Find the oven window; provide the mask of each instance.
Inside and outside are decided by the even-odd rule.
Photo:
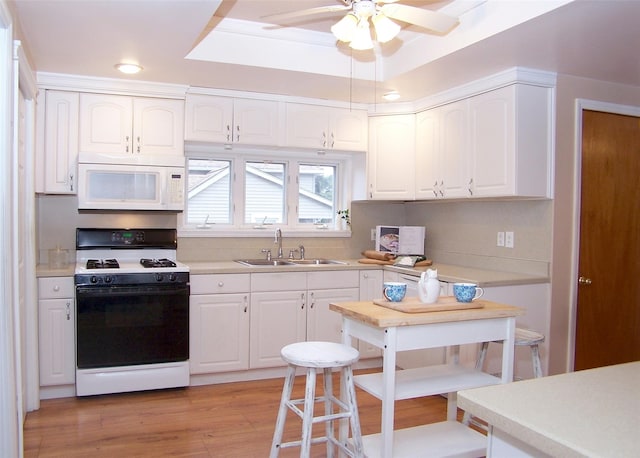
[[[180,290],[159,290],[152,293],[147,290],[137,292],[130,288],[119,289],[97,288],[77,288],[77,367],[82,369],[184,361],[188,360],[189,350],[189,318],[188,287]]]

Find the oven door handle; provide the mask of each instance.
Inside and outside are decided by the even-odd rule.
[[[177,286],[172,284],[170,285],[147,285],[125,286],[112,286],[106,287],[102,286],[98,287],[93,286],[76,286],[76,298],[85,297],[123,296],[140,295],[147,295],[152,294],[157,296],[166,295],[180,295],[182,294],[189,295],[190,291],[189,285],[183,285]]]

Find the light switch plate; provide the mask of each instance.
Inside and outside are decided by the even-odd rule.
[[[503,232],[498,232],[497,235],[497,241],[496,246],[500,247],[504,247],[505,245],[505,233]]]

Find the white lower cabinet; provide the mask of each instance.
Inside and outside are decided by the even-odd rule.
[[[249,306],[250,274],[215,274],[211,275],[191,275],[190,320],[190,374],[197,374],[245,370],[249,368]]]
[[[38,279],[39,333],[39,364],[40,386],[75,385],[75,328],[74,281],[73,277],[45,277]]]
[[[329,310],[330,302],[357,301],[359,297],[359,271],[325,271],[323,272],[297,272],[252,274],[250,361],[250,368],[259,368],[281,366],[285,364],[281,358],[280,352],[283,347],[291,343],[309,340],[341,341],[341,318],[339,314]]]
[[[382,297],[383,281],[383,269],[378,269],[376,270],[364,270],[360,271],[360,295],[359,300],[363,301],[367,300],[371,301]],[[381,350],[373,345],[360,341],[358,344],[358,349],[360,353],[360,359],[379,357],[383,356]]]

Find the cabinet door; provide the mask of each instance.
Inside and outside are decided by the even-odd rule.
[[[84,94],[80,94],[80,152],[127,154],[132,154],[134,150],[132,135],[132,128],[133,114],[131,97],[97,94]]]
[[[360,292],[359,301],[371,301],[382,297],[383,283],[383,270],[364,270],[360,272]],[[379,357],[382,355],[382,351],[378,348],[366,342],[360,341],[358,343],[358,347],[361,359],[368,358]]]
[[[313,148],[330,148],[329,143],[330,132],[329,131],[329,109],[326,107],[312,105],[288,103],[286,107],[286,146]]]
[[[233,98],[204,95],[187,95],[185,104],[186,108],[185,123],[185,140],[192,141],[198,141],[220,143],[228,143],[232,141],[231,133],[233,122]]]
[[[278,292],[259,292],[251,294],[250,343],[250,368],[276,367],[285,365],[280,355],[281,349],[288,344],[305,341],[306,335],[306,291],[280,291]]]
[[[329,309],[329,304],[333,302],[344,302],[357,301],[359,297],[359,288],[343,288],[341,289],[319,290],[312,290],[308,292],[308,301],[306,333],[306,340],[311,341],[328,341],[341,343],[342,315]]]
[[[440,163],[441,157],[439,153],[440,149],[440,112],[437,108],[421,112],[416,115],[416,149],[415,186],[416,198],[421,199],[434,199],[442,197],[440,183],[441,178],[440,169]]]
[[[348,151],[366,151],[368,142],[368,115],[366,111],[362,110],[354,110],[335,108],[330,109],[329,128],[329,146],[331,149]]]
[[[79,109],[79,94],[71,92],[46,91],[45,102],[45,133],[44,162],[37,165],[44,168],[44,184],[46,193],[67,194],[76,194],[77,188],[78,129]]]
[[[184,152],[184,102],[180,100],[147,98],[134,98],[133,103],[133,131],[134,153],[143,154],[169,154],[182,156]]]
[[[384,200],[413,200],[415,195],[414,167],[415,163],[415,115],[405,115],[384,116],[370,118],[369,125],[369,151],[367,159],[368,164],[369,198]]]
[[[473,163],[472,169],[474,196],[508,195],[513,193],[514,130],[512,122],[514,115],[514,96],[512,86],[489,92],[473,97],[470,103],[471,143]]]
[[[249,366],[249,294],[240,294],[191,295],[190,300],[190,373],[195,374],[242,370],[247,370]]]
[[[280,122],[279,103],[275,101],[268,101],[244,99],[234,99],[233,122],[233,142],[241,144],[262,145],[276,146],[279,144],[280,132]]]
[[[470,195],[469,191],[471,171],[471,157],[468,147],[468,100],[458,102],[445,105],[439,108],[440,116],[440,140],[438,158],[440,181],[439,197],[450,198],[466,197]]]
[[[71,384],[75,384],[75,345],[74,330],[75,326],[74,313],[74,298],[64,298],[60,299],[39,299],[39,361],[40,385],[45,386]]]

